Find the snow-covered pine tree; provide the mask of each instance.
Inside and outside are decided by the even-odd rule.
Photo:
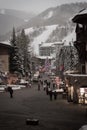
[[[78,63],[78,56],[77,51],[74,46],[63,46],[60,51],[60,52],[57,56],[57,62],[56,60],[57,64],[57,68],[60,69],[60,66],[63,65],[64,67],[64,71],[71,70],[75,70]]]
[[[10,52],[10,67],[9,65],[10,71],[11,73],[18,72],[20,72],[21,68],[21,63],[19,55],[19,51],[16,39],[15,28],[13,28],[12,36],[11,41],[10,41],[13,48],[12,49]]]
[[[28,48],[29,50],[29,38],[26,34],[25,36],[25,32],[23,28],[21,32],[17,37],[17,42],[19,47],[19,51],[21,59],[22,65],[23,74],[26,75],[30,70],[30,54]]]

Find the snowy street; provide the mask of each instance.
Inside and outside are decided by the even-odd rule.
[[[87,120],[87,119],[84,106],[72,104],[73,103],[69,103],[64,99],[62,99],[62,95],[60,93],[58,96],[57,100],[54,100],[50,101],[49,96],[48,94],[47,96],[45,92],[42,87],[40,91],[38,91],[37,87],[37,83],[34,83],[31,88],[25,88],[18,90],[14,91],[13,98],[11,99],[8,92],[0,93],[0,130],[30,130],[28,129],[35,130],[33,129],[40,130],[78,130],[82,125],[86,124]],[[34,126],[32,125],[26,125],[26,120],[29,118],[34,118],[39,119],[39,125]]]

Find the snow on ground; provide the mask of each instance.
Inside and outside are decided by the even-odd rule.
[[[25,88],[27,86],[25,85],[20,84],[22,85],[16,85],[13,84],[9,85],[0,85],[0,92],[4,92],[7,87],[12,87],[13,90],[18,90],[22,88]]]
[[[74,29],[73,32],[68,34],[62,41],[64,42],[64,45],[69,45],[70,41],[71,43],[75,41],[76,41],[76,34]]]
[[[41,43],[46,41],[51,33],[54,31],[52,30],[55,30],[58,25],[52,25],[50,26],[46,26],[46,29],[42,34],[35,38],[33,42],[32,41],[32,46],[34,50],[34,53],[37,55],[39,55],[39,44],[41,44]]]

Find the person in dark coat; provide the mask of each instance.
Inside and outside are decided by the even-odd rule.
[[[57,97],[57,93],[58,92],[54,91],[54,98],[56,101]]]
[[[13,91],[12,87],[8,87],[8,91],[10,94],[10,98],[13,98]]]
[[[48,96],[49,91],[48,93],[48,86],[46,86],[46,93]]]
[[[52,101],[52,94],[53,96],[52,90],[49,91],[50,101]]]

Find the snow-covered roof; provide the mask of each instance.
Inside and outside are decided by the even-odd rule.
[[[55,45],[61,45],[65,43],[61,41],[60,41],[58,42],[54,42]]]
[[[0,41],[0,44],[8,45],[11,46],[10,41]]]
[[[87,14],[87,9],[84,9],[75,14],[74,15],[71,19],[73,20],[73,18],[79,15]]]
[[[68,70],[63,73],[66,74],[73,76],[73,74],[76,75],[78,74],[78,71],[74,70]]]
[[[40,46],[43,47],[50,47],[54,45],[62,45],[64,43],[60,41],[60,42],[47,43],[41,43]]]
[[[80,13],[75,14],[73,18],[72,17],[72,21],[76,23],[76,22],[79,23],[84,24],[82,23],[86,24],[87,22],[87,8],[84,9],[79,12]]]
[[[85,9],[81,11],[77,14],[79,15],[83,14],[87,14],[87,9]]]
[[[36,58],[43,59],[48,59],[46,58],[50,59],[53,59],[53,57],[51,56],[39,56]]]
[[[79,76],[77,77],[86,77],[87,75],[87,74],[67,74],[69,75],[73,77],[73,76],[75,77]]]
[[[41,46],[39,47],[50,47],[55,44],[53,43],[43,43],[39,45]]]

